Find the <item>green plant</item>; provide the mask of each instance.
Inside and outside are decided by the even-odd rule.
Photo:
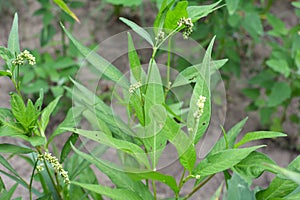
[[[32,69],[27,67],[21,68],[20,70],[22,85],[20,89],[24,95],[31,95],[31,98],[38,98],[40,88],[43,88],[46,102],[47,103],[59,96],[64,94],[65,90],[63,89],[63,85],[69,85],[69,77],[73,77],[79,67],[75,60],[77,58],[77,54],[72,52],[72,45],[66,45],[66,39],[64,33],[59,31],[60,27],[56,21],[66,24],[70,24],[70,27],[73,27],[75,21],[79,22],[79,20],[75,14],[69,8],[73,9],[84,6],[82,2],[74,1],[68,1],[56,0],[52,1],[48,0],[38,0],[42,7],[34,12],[33,16],[42,16],[43,27],[40,36],[40,42],[41,46],[48,46],[48,48],[54,50],[54,53],[40,53],[36,50],[32,52],[36,59],[37,65],[38,67]],[[64,99],[60,106],[70,108],[65,105],[70,104],[70,100]],[[52,38],[60,32],[61,35],[61,40],[56,41]],[[59,5],[60,9],[55,8]]]
[[[221,138],[203,160],[196,164],[196,145],[205,133],[211,117],[211,95],[210,91],[211,75],[216,68],[211,68],[211,53],[214,39],[210,42],[209,46],[201,63],[185,69],[172,80],[170,74],[171,64],[167,61],[165,81],[163,80],[156,63],[156,58],[165,41],[168,48],[164,49],[170,61],[172,38],[176,32],[183,31],[183,37],[187,38],[192,31],[193,23],[213,11],[218,4],[209,7],[195,6],[188,6],[188,1],[181,1],[177,3],[164,1],[155,21],[153,30],[145,30],[133,22],[124,18],[120,19],[152,46],[152,54],[146,72],[142,67],[130,33],[128,33],[128,56],[130,64],[130,80],[124,77],[118,69],[99,55],[83,46],[66,30],[66,34],[87,60],[105,77],[115,83],[122,92],[121,94],[115,94],[122,105],[127,109],[128,117],[128,123],[124,122],[114,111],[92,92],[87,89],[81,84],[74,80],[74,89],[68,91],[72,92],[75,105],[86,110],[84,116],[96,130],[89,130],[74,128],[66,128],[66,130],[71,131],[96,142],[97,146],[102,144],[117,150],[121,166],[102,159],[97,155],[85,153],[72,146],[74,152],[87,160],[109,177],[116,188],[112,189],[98,184],[88,184],[74,180],[72,184],[114,199],[157,199],[156,184],[160,182],[167,185],[174,193],[173,199],[188,199],[212,178],[216,173],[223,172],[228,185],[228,191],[233,191],[241,196],[249,192],[251,199],[256,195],[258,199],[269,199],[265,193],[270,190],[280,193],[284,192],[283,197],[298,191],[298,184],[288,180],[292,185],[291,189],[275,188],[271,185],[267,190],[250,191],[249,186],[253,179],[258,178],[265,170],[274,171],[264,163],[275,164],[269,157],[255,150],[264,146],[255,146],[244,148],[239,147],[253,140],[285,136],[278,132],[259,131],[247,133],[240,141],[236,142],[236,138],[245,123],[246,119],[236,125]],[[172,144],[176,149],[179,161],[184,169],[181,178],[178,183],[172,176],[158,172],[157,164],[168,143]],[[174,88],[190,84],[193,83],[193,93],[186,113],[180,111],[186,110],[180,107],[179,115],[177,110],[173,110],[167,100],[169,94]],[[196,180],[194,188],[187,194],[181,196],[181,188],[190,180]],[[295,166],[295,170],[299,171],[299,156],[290,166]],[[238,190],[240,180],[244,181],[246,190]],[[238,174],[231,177],[230,170]],[[229,200],[232,193],[227,193]],[[151,184],[152,192],[148,191]]]
[[[175,193],[168,199],[188,199],[204,186],[216,173],[224,173],[225,184],[221,184],[214,197],[219,198],[224,185],[227,189],[224,198],[231,199],[239,196],[248,199],[299,198],[299,184],[295,177],[300,170],[300,159],[299,155],[286,169],[279,168],[272,159],[256,150],[265,146],[263,145],[246,147],[241,146],[255,140],[287,136],[281,132],[263,131],[250,132],[236,142],[238,136],[247,119],[242,120],[227,132],[223,129],[223,135],[205,157],[198,162],[196,154],[197,150],[196,146],[206,131],[210,122],[212,105],[211,100],[214,74],[224,61],[211,61],[214,38],[210,43],[201,61],[181,70],[175,77],[171,76],[172,46],[178,39],[176,33],[183,31],[182,35],[186,40],[193,30],[194,23],[207,15],[217,7],[218,3],[208,7],[198,6],[189,6],[187,1],[174,2],[165,0],[156,18],[153,29],[144,29],[133,22],[123,18],[119,18],[137,34],[152,46],[152,55],[145,71],[141,64],[133,34],[128,31],[128,56],[130,67],[130,77],[125,76],[112,64],[77,41],[67,29],[62,25],[63,30],[77,49],[94,67],[93,72],[115,83],[114,96],[127,111],[128,122],[124,121],[104,101],[78,81],[71,79],[74,86],[66,88],[73,97],[74,108],[70,109],[64,121],[47,137],[45,133],[50,117],[60,98],[59,96],[42,109],[43,91],[34,103],[29,99],[26,106],[20,90],[22,86],[19,70],[25,63],[34,64],[36,59],[27,51],[20,52],[18,33],[17,14],[8,40],[8,47],[1,47],[1,57],[7,65],[7,70],[1,70],[0,75],[8,77],[14,84],[16,92],[11,94],[11,109],[0,108],[0,136],[15,137],[30,142],[26,145],[0,144],[0,154],[8,153],[12,156],[16,155],[30,163],[32,167],[30,182],[28,183],[17,173],[9,162],[1,155],[0,164],[10,172],[0,171],[0,172],[28,189],[31,200],[34,194],[41,199],[103,199],[102,195],[112,199],[158,199],[157,187],[159,182],[168,186]],[[181,179],[176,181],[174,177],[159,170],[158,165],[162,155],[168,145],[172,145],[176,150],[178,160],[183,169]],[[266,189],[257,189],[253,191],[249,189],[252,180],[258,178],[265,171],[270,171],[278,175]],[[62,149],[53,155],[49,153],[53,138],[68,131],[72,132]],[[109,178],[115,187],[113,188],[99,184],[97,177],[92,169],[92,164]],[[187,105],[181,102],[174,102],[177,87],[181,92],[191,88],[192,94],[187,100]],[[163,77],[156,62],[160,54],[167,54],[166,76]],[[0,178],[1,199],[9,199],[16,189],[16,185],[7,190]],[[117,151],[116,163],[105,160],[100,157],[111,148]],[[195,186],[186,194],[181,193],[182,188],[187,182],[195,180]],[[93,130],[79,128],[79,122],[89,122]],[[41,191],[33,187],[33,179],[42,185]],[[79,136],[88,140],[76,145]],[[92,147],[90,141],[95,141],[96,145]],[[83,147],[90,147],[88,153]],[[72,148],[75,153],[70,155]]]
[[[243,90],[244,94],[253,100],[249,107],[252,110],[259,110],[261,122],[264,126],[268,127],[272,130],[281,131],[285,129],[281,126],[286,122],[294,122],[298,128],[298,135],[300,123],[299,118],[299,111],[300,107],[296,105],[291,113],[288,113],[287,110],[300,95],[300,75],[299,71],[300,67],[299,62],[300,48],[299,43],[300,39],[299,32],[300,28],[299,25],[293,27],[289,29],[285,27],[285,23],[272,14],[267,14],[266,19],[272,28],[272,29],[267,32],[268,38],[266,44],[270,46],[272,49],[271,53],[264,63],[264,67],[260,70],[256,76],[252,77],[249,81],[252,88]],[[299,4],[293,3],[296,8],[295,13],[299,18]]]

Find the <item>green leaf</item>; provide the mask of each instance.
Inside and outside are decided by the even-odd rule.
[[[166,146],[167,139],[164,134],[157,134],[162,128],[161,126],[165,123],[167,115],[165,109],[162,105],[164,102],[164,95],[163,86],[161,78],[160,72],[156,63],[155,60],[151,60],[149,65],[148,74],[148,83],[146,86],[146,93],[144,99],[145,126],[140,128],[137,132],[137,134],[143,136],[143,142],[145,146],[146,151],[150,153],[152,164],[154,169],[161,154],[162,150]]]
[[[39,124],[42,131],[45,132],[46,129],[50,119],[50,117],[57,105],[61,97],[62,96],[60,96],[56,98],[51,102],[49,103],[47,107],[43,109],[41,116],[41,118]]]
[[[80,23],[80,21],[77,17],[69,8],[65,3],[63,0],[54,0],[54,3],[58,5],[61,9],[74,19],[78,22]]]
[[[273,164],[266,163],[266,167],[267,166],[274,170],[279,174],[281,174],[287,178],[288,179],[293,181],[299,185],[300,187],[300,171],[296,172],[288,169],[283,168]]]
[[[157,36],[157,33],[163,28],[167,12],[169,11],[171,7],[174,3],[174,0],[172,0],[172,1],[168,3],[168,0],[163,0],[163,1],[160,8],[153,25],[155,27],[154,31]]]
[[[66,30],[64,26],[61,24],[62,27],[64,31],[68,37],[87,61],[95,67],[95,69],[105,76],[110,80],[111,80],[117,83],[121,86],[129,89],[129,85],[128,81],[119,70],[105,59],[99,55],[94,51],[92,51],[78,42],[71,34],[70,32]]]
[[[240,133],[248,118],[247,116],[246,118],[241,121],[234,126],[229,130],[227,134],[226,139],[223,137],[220,139],[218,141],[214,146],[210,152],[209,151],[209,155],[212,154],[213,154],[226,149],[229,148],[229,149],[234,147],[234,144],[237,137],[239,133]],[[227,140],[227,142],[225,141]]]
[[[224,183],[223,181],[215,192],[214,195],[209,199],[212,200],[217,200],[221,199],[222,190],[223,188],[223,183]]]
[[[167,11],[165,20],[164,27],[168,33],[174,30],[178,27],[178,24],[177,24],[180,19],[184,17],[187,18],[188,16],[187,8],[188,4],[188,1],[181,1],[179,2],[178,2],[173,10],[168,10],[168,13]]]
[[[253,179],[257,178],[265,171],[269,169],[263,164],[267,163],[274,164],[276,163],[270,158],[266,155],[262,153],[255,151],[251,153],[244,159],[236,165],[234,166],[233,170],[243,177],[246,181],[250,183]]]
[[[142,172],[137,171],[132,173],[127,173],[128,176],[135,180],[154,180],[159,181],[167,185],[176,193],[180,192],[178,187],[175,179],[174,178],[174,177],[160,173],[161,172],[153,172],[155,171],[148,172],[140,171]]]
[[[67,131],[66,130],[61,128],[64,127],[73,127],[78,123],[80,122],[81,118],[81,116],[82,108],[78,107],[74,107],[70,109],[69,109],[65,118],[62,123],[59,124],[56,128],[52,134],[49,138],[47,143],[47,147],[55,137]]]
[[[73,96],[73,100],[76,104],[81,105],[83,109],[87,109],[94,113],[95,117],[96,117],[106,122],[112,132],[119,138],[121,138],[128,141],[132,141],[132,137],[130,136],[136,135],[126,123],[118,116],[113,113],[111,107],[110,107],[101,99],[92,92],[77,82],[71,79],[75,87],[74,88],[71,92]],[[71,90],[67,88],[67,90],[69,90],[70,91]]]
[[[23,127],[26,133],[27,132],[28,133],[30,129],[31,129],[34,127],[39,116],[39,112],[37,111],[36,110],[31,100],[29,99],[28,98],[27,106],[28,107],[26,107],[22,98],[22,97],[17,94],[12,94],[11,97],[11,104],[12,112],[14,116],[17,120]]]
[[[22,147],[16,145],[4,143],[0,144],[0,153],[4,153],[21,154],[26,154],[34,152],[33,150],[28,148]]]
[[[189,17],[193,20],[191,21],[196,21],[204,17],[205,17],[212,12],[222,7],[222,6],[215,7],[223,0],[221,0],[213,4],[201,6],[191,6],[187,7],[188,17]]]
[[[193,171],[194,176],[195,175],[199,175],[202,177],[215,174],[231,168],[237,164],[245,158],[252,152],[259,148],[263,147],[263,145],[259,146],[255,146],[247,148],[235,149],[229,149],[217,152],[218,153],[208,155],[205,159],[201,161]]]
[[[131,1],[125,0],[104,0],[108,3],[110,3],[114,5],[122,5],[128,7],[139,6],[142,2],[142,0],[129,0]]]
[[[255,12],[246,12],[246,14],[242,23],[242,25],[244,28],[250,35],[255,41],[259,41],[259,36],[262,36],[264,32],[263,33],[263,28],[261,20],[259,14]]]
[[[257,200],[267,200],[277,198],[282,198],[288,195],[294,191],[299,185],[293,181],[289,180],[284,178],[284,179],[278,176],[276,176],[272,181],[269,186],[269,187],[256,193],[256,196]],[[299,155],[296,159],[291,162],[287,168],[287,169],[292,170],[300,171],[300,157]]]
[[[132,38],[130,33],[128,31],[128,55],[130,66],[131,72],[131,76],[133,75],[136,81],[141,81],[141,76],[142,70],[140,60],[135,48],[134,45]]]
[[[153,198],[152,194],[151,193],[147,187],[141,182],[132,180],[132,179],[127,176],[122,170],[115,166],[92,156],[79,151],[73,145],[72,147],[76,154],[80,155],[80,156],[96,166],[98,168],[111,179],[111,180],[117,187],[118,188],[128,190],[138,194],[140,198],[147,200],[152,200]]]
[[[0,46],[0,57],[7,63],[12,59],[14,58],[14,54],[8,49],[2,46]]]
[[[0,78],[2,76],[6,76],[10,78],[12,77],[12,73],[9,71],[4,71],[0,70]]]
[[[136,193],[129,190],[123,189],[113,189],[109,187],[105,187],[100,185],[90,184],[81,183],[77,182],[72,182],[72,184],[74,184],[80,186],[80,187],[97,193],[102,195],[106,196],[115,200],[129,200],[127,199],[134,200],[142,200],[144,199],[137,195]]]
[[[255,200],[255,192],[250,190],[250,185],[241,177],[238,174],[234,173],[232,177],[228,182],[228,188],[226,194],[227,199],[230,200],[242,200],[240,199],[247,200]]]
[[[144,38],[153,48],[154,44],[151,37],[147,31],[135,23],[125,18],[121,17],[120,16],[120,20],[130,27],[130,28],[143,38]]]
[[[274,83],[271,93],[268,98],[268,106],[270,107],[274,107],[279,105],[283,103],[283,102],[291,97],[291,89],[288,83],[284,82],[278,82]]]
[[[18,15],[19,14],[15,13],[13,22],[11,30],[9,35],[8,42],[8,49],[14,54],[19,54],[20,52],[19,40],[18,27]]]
[[[234,148],[236,148],[242,145],[251,141],[262,139],[270,138],[283,137],[287,136],[288,135],[279,132],[267,131],[258,131],[254,132],[250,132],[245,135],[239,142],[234,145]]]
[[[193,82],[196,82],[197,78],[197,75],[198,77],[200,72],[199,69],[200,69],[204,66],[203,65],[202,63],[198,65],[194,65],[187,68],[182,71],[177,75],[175,80],[171,86],[173,88],[189,84]],[[229,59],[223,59],[221,60],[211,61],[211,75],[214,73],[224,65],[228,60]]]
[[[19,184],[16,184],[12,186],[9,191],[5,191],[2,193],[0,195],[1,200],[11,200],[14,193],[18,185]]]
[[[285,23],[275,16],[269,13],[267,15],[267,19],[268,21],[271,25],[273,29],[273,30],[268,31],[268,34],[272,36],[278,37],[285,36],[287,33],[288,35],[288,29],[285,28]]]
[[[78,134],[73,133],[68,139],[63,147],[62,151],[61,152],[60,159],[60,163],[63,163],[64,161],[67,157],[71,150],[71,143],[73,146],[76,142],[78,138]]]
[[[1,165],[5,167],[7,169],[13,174],[17,177],[20,178],[20,177],[13,167],[12,167],[6,159],[1,155],[0,156],[0,161]]]
[[[286,60],[282,59],[271,59],[266,62],[267,66],[268,66],[273,69],[273,70],[282,74],[287,78],[290,74],[290,68]]]
[[[103,144],[122,151],[136,158],[139,162],[147,167],[149,167],[149,163],[146,155],[143,149],[136,145],[136,144],[114,138],[107,135],[104,132],[100,131],[89,131],[85,130],[77,129],[66,128],[66,130],[76,133],[87,138],[95,141],[101,144]]]
[[[205,132],[210,122],[211,110],[210,82],[211,72],[211,54],[215,36],[211,41],[207,50],[204,57],[202,65],[198,68],[199,72],[199,76],[196,76],[197,80],[193,92],[190,103],[189,111],[187,119],[187,127],[194,140],[194,144],[197,144]],[[204,103],[203,113],[198,120],[195,115],[199,110],[198,101],[201,95],[207,99]]]
[[[230,15],[234,14],[237,8],[238,8],[238,3],[239,5],[240,0],[226,0],[226,3],[227,9]]]

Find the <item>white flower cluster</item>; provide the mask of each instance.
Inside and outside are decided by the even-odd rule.
[[[35,57],[27,50],[25,50],[19,54],[16,59],[12,61],[12,64],[17,65],[23,65],[27,59],[29,65],[35,65],[36,63]]]
[[[140,81],[134,84],[130,85],[129,92],[130,94],[131,92],[131,94],[135,92],[135,90],[142,86],[141,82]]]
[[[165,37],[165,33],[163,31],[159,31],[156,37],[155,38],[156,41],[158,42],[162,41]]]
[[[200,96],[197,102],[197,104],[198,110],[194,113],[194,117],[197,119],[199,119],[202,115],[204,111],[204,107],[206,99],[206,97],[201,95]]]
[[[69,175],[68,177],[68,172],[64,170],[62,166],[59,162],[57,158],[51,155],[51,153],[45,152],[44,155],[38,155],[38,160],[43,161],[44,159],[49,162],[52,166],[55,172],[59,173],[62,177],[64,181],[65,184],[70,184]],[[36,167],[39,172],[43,170],[43,166],[40,165]]]
[[[191,18],[186,18],[184,17],[180,19],[177,23],[178,26],[180,27],[184,25],[186,27],[183,30],[183,37],[184,39],[188,39],[188,38],[193,31],[193,28],[194,24],[192,22]]]

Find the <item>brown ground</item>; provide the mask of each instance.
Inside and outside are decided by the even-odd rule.
[[[75,10],[81,20],[81,24],[75,24],[75,30],[73,34],[82,41],[90,44],[94,42],[98,43],[111,36],[120,32],[129,29],[114,18],[107,18],[107,13],[112,12],[112,6],[106,6],[98,12],[86,12],[86,10],[92,10],[95,6],[97,1],[89,1],[86,8],[81,10]],[[260,129],[259,120],[255,113],[245,113],[243,109],[247,106],[248,102],[238,91],[246,85],[246,74],[239,80],[233,79],[227,91],[227,109],[225,127],[227,129],[247,116],[250,117],[243,132],[252,131]],[[33,0],[28,0],[28,6],[18,6],[20,38],[21,44],[21,48],[36,48],[42,51],[49,51],[49,49],[40,47],[38,37],[42,26],[40,17],[32,17],[32,13],[40,6]],[[286,166],[297,154],[278,147],[277,143],[268,142],[269,146],[261,151],[266,153],[277,162],[280,166]],[[211,182],[190,199],[207,199],[211,196],[222,181],[222,176],[218,174]],[[1,16],[0,21],[1,26],[0,33],[0,45],[5,45],[8,37],[13,15],[11,13]],[[12,86],[6,78],[0,78],[0,107],[9,107],[9,97],[8,92],[12,90]],[[220,135],[220,130],[217,124],[211,127],[202,145],[206,153]],[[274,12],[281,10],[280,14],[282,18],[286,19],[288,25],[293,25],[296,23],[292,16],[291,18],[289,12],[290,7],[285,4],[282,1],[275,6]],[[26,166],[23,161],[17,158],[12,158],[11,162],[18,172],[28,180],[30,175],[27,170],[29,166]],[[147,4],[145,7],[145,25],[149,25],[155,15],[154,9]],[[176,163],[162,170],[178,177],[178,172],[182,169]],[[259,64],[265,54],[261,53],[266,51],[264,47],[258,46],[255,54],[257,62],[254,64]],[[270,181],[273,175],[267,174],[255,182],[261,186],[266,186]],[[171,194],[169,190],[163,186],[158,188],[159,197],[166,197]],[[22,196],[27,200],[28,194],[22,187],[18,187],[16,196]],[[1,143],[15,143],[19,141],[6,138],[1,138]],[[1,174],[1,177],[7,185],[9,189],[13,183],[6,177]],[[136,18],[132,11],[124,8],[123,12],[128,13],[126,17]],[[107,54],[113,54],[117,49],[107,49]],[[109,182],[103,175],[104,182],[109,184]],[[184,192],[189,191],[191,188],[184,188]],[[0,169],[4,168],[0,165]],[[91,77],[84,77],[88,79]]]

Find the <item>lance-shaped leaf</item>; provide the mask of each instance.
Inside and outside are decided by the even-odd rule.
[[[171,176],[163,174],[159,172],[152,171],[148,172],[142,171],[138,171],[129,173],[128,171],[127,175],[133,179],[136,180],[156,180],[161,182],[167,185],[176,193],[180,192],[178,187],[175,178]]]
[[[20,52],[19,40],[18,27],[18,15],[19,14],[15,13],[13,22],[11,30],[9,35],[8,42],[8,49],[14,54],[19,54]]]
[[[77,17],[70,9],[63,0],[54,0],[54,4],[55,3],[65,12],[74,19],[78,22],[80,23],[80,21]]]
[[[199,69],[203,68],[202,67],[202,64],[198,64],[200,65],[194,65],[187,68],[180,72],[177,76],[175,80],[171,86],[172,88],[181,86],[186,85],[191,83],[196,82],[197,78],[199,75],[200,74]],[[211,65],[212,67],[211,71],[211,75],[223,66],[228,60],[229,59],[223,59],[221,60],[211,61]]]
[[[125,18],[121,17],[120,16],[120,20],[130,27],[130,28],[143,38],[152,46],[154,46],[152,39],[149,33],[144,29],[135,23]]]
[[[131,76],[133,76],[134,77],[136,81],[141,81],[141,76],[142,70],[140,60],[135,48],[134,45],[132,38],[130,33],[128,31],[128,55],[129,61],[131,72]]]
[[[147,157],[143,149],[140,148],[140,147],[133,143],[131,143],[127,141],[117,139],[110,136],[101,131],[91,131],[78,129],[66,128],[66,130],[76,133],[89,139],[93,140],[97,142],[119,150],[124,152],[136,158],[139,162],[140,163],[148,168],[150,167],[149,164]]]
[[[236,148],[242,145],[251,141],[255,141],[256,140],[269,138],[284,137],[287,135],[279,132],[267,131],[257,131],[255,132],[250,132],[245,135],[238,143],[236,143],[234,147]]]
[[[247,117],[241,121],[231,128],[226,135],[226,140],[225,137],[220,138],[209,153],[209,154],[213,154],[226,149],[230,149],[234,147],[234,144],[239,133],[240,133],[248,118]]]
[[[197,165],[197,167],[193,170],[193,174],[196,175],[200,175],[200,177],[203,177],[215,174],[231,168],[237,164],[245,158],[252,152],[259,148],[263,147],[263,145],[259,146],[255,146],[247,148],[235,149],[231,149],[220,151],[217,153],[209,155]]]
[[[82,188],[86,189],[91,191],[108,197],[115,200],[129,200],[127,199],[134,200],[142,200],[144,199],[136,194],[136,193],[129,190],[123,189],[114,189],[97,184],[91,184],[81,183],[73,181],[72,184],[79,186]]]
[[[209,124],[211,115],[211,103],[210,98],[211,100],[210,87],[211,65],[211,54],[214,41],[215,38],[213,38],[205,54],[201,68],[199,68],[199,75],[197,78],[196,84],[194,88],[190,103],[190,109],[188,115],[187,122],[187,126],[190,133],[194,139],[195,145],[199,141],[205,132]],[[199,103],[201,97],[206,99],[200,107]]]
[[[119,70],[105,59],[99,55],[94,51],[91,50],[84,46],[74,38],[70,32],[66,30],[64,26],[61,24],[62,27],[64,31],[68,37],[87,61],[95,67],[95,69],[99,71],[101,76],[102,74],[110,80],[117,83],[122,87],[127,88],[129,88],[129,84],[128,81]]]
[[[178,26],[178,21],[182,18],[187,18],[188,16],[187,8],[188,4],[188,1],[182,1],[178,2],[173,10],[170,10],[170,8],[166,14],[166,16],[165,20],[164,27],[166,30],[167,31],[171,31],[175,30]]]
[[[267,188],[256,193],[256,199],[259,200],[266,200],[278,198],[282,198],[290,194],[299,187],[299,185],[293,181],[285,178],[279,177],[281,176],[276,176],[272,181],[268,187],[269,188]],[[299,156],[288,165],[287,169],[290,170],[300,171],[300,156]]]
[[[76,154],[80,155],[80,156],[96,166],[96,167],[109,177],[113,183],[118,187],[116,188],[125,189],[131,191],[137,194],[142,198],[148,200],[154,199],[153,198],[153,197],[149,190],[142,182],[133,180],[124,172],[116,166],[104,161],[100,159],[84,153],[80,151],[73,146],[72,147]]]
[[[204,17],[205,17],[212,12],[218,9],[223,6],[217,6],[222,0],[219,1],[213,4],[201,6],[191,6],[187,7],[188,17],[189,17],[193,20],[191,21],[196,21]]]

